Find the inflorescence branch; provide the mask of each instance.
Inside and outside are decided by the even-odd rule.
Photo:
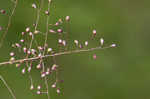
[[[117,45],[113,44],[107,47],[99,47],[87,49],[75,50],[71,51],[61,52],[53,54],[41,56],[39,57],[40,56],[29,58],[21,59],[12,61],[2,62],[1,61],[0,66],[6,65],[9,64],[21,63],[27,61],[32,61],[45,58],[50,57],[58,56],[70,54],[83,52],[87,52],[96,50],[100,50],[114,47]]]

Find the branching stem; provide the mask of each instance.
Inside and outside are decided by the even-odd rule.
[[[21,62],[27,61],[31,61],[40,59],[50,57],[64,55],[76,53],[84,52],[88,52],[96,50],[100,50],[104,49],[111,48],[110,46],[106,47],[98,47],[87,49],[82,49],[70,51],[60,52],[48,55],[48,54],[43,56],[37,57],[39,56],[35,57],[22,59],[17,60],[13,61],[9,61],[0,63],[0,66],[8,64],[20,63]]]

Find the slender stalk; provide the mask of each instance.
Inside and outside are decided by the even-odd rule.
[[[13,92],[11,88],[9,87],[7,83],[1,75],[0,74],[0,78],[4,84],[7,88],[13,98],[14,99],[16,99],[16,97]]]
[[[10,28],[12,20],[12,16],[14,15],[18,2],[18,0],[17,0],[13,3],[15,3],[14,7],[10,16],[9,17],[7,26],[5,32],[4,30],[4,34],[3,34],[1,39],[0,42],[0,49],[2,47],[4,39],[6,36],[8,32],[9,27]]]
[[[49,57],[58,56],[70,54],[79,53],[84,52],[88,52],[96,50],[100,50],[104,49],[111,48],[110,46],[107,47],[105,47],[101,48],[103,47],[98,47],[87,49],[83,49],[68,51],[55,53],[53,54],[41,56],[39,57],[40,56],[29,58],[21,59],[13,61],[2,62],[1,61],[0,66],[8,64],[21,63],[19,62],[29,61],[33,60],[31,61],[41,59]]]
[[[48,37],[48,33],[49,21],[50,15],[49,14],[47,15],[46,28],[46,32],[44,45],[44,49],[43,56],[45,55],[46,45]],[[45,80],[46,89],[47,91],[47,95],[48,99],[50,99],[50,97],[48,85],[47,77],[45,75],[44,79],[45,77],[44,81]],[[50,14],[50,10],[51,0],[49,0],[48,3],[48,14],[49,12]],[[45,68],[44,70],[45,66],[43,62],[43,69],[45,72]]]

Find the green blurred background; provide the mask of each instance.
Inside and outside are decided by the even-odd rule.
[[[112,43],[116,43],[117,47],[112,49],[100,50],[86,53],[82,53],[69,55],[64,55],[56,58],[59,65],[63,67],[62,77],[65,82],[63,86],[63,91],[65,94],[60,96],[55,94],[54,90],[51,90],[51,99],[150,99],[150,48],[149,44],[150,38],[150,1],[148,0],[81,0],[54,0],[51,9],[50,23],[56,22],[56,19],[64,17],[68,15],[71,16],[71,19],[69,27],[70,34],[69,36],[70,40],[79,39],[77,40],[83,41],[87,40],[92,32],[93,29],[97,29],[98,37],[103,37],[105,40],[105,45],[108,45]],[[36,15],[36,11],[31,7],[32,3],[37,3],[39,6],[39,0],[19,0],[19,3],[17,7],[16,12],[12,19],[12,24],[6,37],[3,46],[0,50],[0,62],[9,60],[9,53],[12,49],[10,44],[17,42],[20,38],[19,32],[20,33],[25,30],[25,27],[30,26],[35,22]],[[16,95],[17,99],[47,99],[45,95],[37,95],[33,93],[29,90],[30,85],[28,75],[21,75],[21,69],[16,69],[14,65],[6,65],[0,67],[0,75],[2,75],[9,85],[12,88]],[[0,0],[0,8],[5,9],[9,15],[13,7],[13,3],[9,0]],[[7,89],[0,80],[0,99],[12,99]],[[46,15],[41,13],[41,17],[40,22],[38,28],[44,32],[45,30]],[[0,15],[0,26],[6,27],[9,18],[4,15]],[[57,36],[49,36],[49,44],[53,47],[55,47],[55,43],[58,38]],[[35,83],[40,82],[40,78],[35,69],[33,74]],[[96,41],[92,41],[90,46],[93,47],[98,45],[99,39]],[[43,12],[47,9],[47,0],[43,0],[45,1],[44,5]],[[97,59],[93,61],[92,56],[93,54],[97,54]],[[39,44],[42,41],[40,37],[36,39],[39,40]],[[3,31],[1,31],[0,36],[2,36]]]

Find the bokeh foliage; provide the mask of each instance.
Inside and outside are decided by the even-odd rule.
[[[67,15],[71,16],[70,29],[70,40],[79,39],[80,41],[84,41],[88,39],[92,30],[96,28],[99,36],[104,38],[106,42],[104,43],[107,45],[112,43],[112,41],[118,45],[117,48],[96,51],[87,53],[67,55],[57,57],[58,64],[63,67],[63,72],[62,76],[65,81],[64,88],[65,95],[61,97],[52,92],[51,94],[52,98],[59,99],[114,99],[150,99],[150,61],[149,63],[150,55],[149,51],[150,49],[149,43],[150,37],[149,29],[150,23],[150,13],[149,0],[94,0],[53,0],[53,4],[51,8],[51,15],[50,22],[54,23],[57,19],[63,17]],[[20,38],[19,33],[23,31],[27,26],[31,26],[35,20],[36,16],[36,12],[32,7],[31,9],[31,4],[35,2],[39,4],[39,2],[35,0],[20,0],[14,16],[12,19],[12,24],[6,37],[4,42],[4,46],[0,50],[0,61],[4,61],[9,59],[9,53],[11,50],[11,44],[17,42]],[[29,83],[28,76],[21,75],[20,70],[16,69],[14,65],[9,65],[0,67],[0,75],[2,75],[11,87],[15,92],[18,99],[47,99],[42,95],[36,95],[29,91]],[[0,99],[12,99],[8,91],[0,80]],[[13,6],[10,0],[0,0],[0,8],[4,9],[9,13]],[[45,26],[46,16],[41,13],[40,25],[37,27],[43,31],[46,31]],[[8,17],[0,15],[0,26],[6,26]],[[55,43],[58,37],[56,36],[49,36],[49,44],[53,47],[55,47]],[[95,60],[92,59],[92,54],[97,53],[97,59]],[[91,46],[95,46],[99,44],[96,41],[91,43]],[[39,75],[34,75],[35,79],[38,83]],[[46,9],[47,5],[46,2],[42,12]],[[41,38],[40,37],[36,39],[40,42]],[[0,36],[1,36],[3,32],[0,32]]]

